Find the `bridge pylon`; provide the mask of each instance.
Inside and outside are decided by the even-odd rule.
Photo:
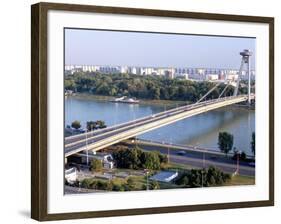
[[[250,56],[252,56],[252,52],[247,49],[244,49],[244,51],[240,52],[240,54],[242,57],[241,63],[238,76],[237,84],[234,91],[234,96],[237,96],[239,87],[239,85],[242,73],[244,67],[246,66],[246,69],[248,77],[248,102],[250,105],[251,101],[251,97],[250,99],[251,93],[251,81],[250,64]]]

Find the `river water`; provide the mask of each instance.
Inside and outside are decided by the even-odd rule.
[[[218,132],[225,131],[232,133],[234,136],[234,147],[245,152],[250,155],[252,154],[250,149],[251,135],[255,128],[255,111],[235,106],[226,107],[211,111],[185,119],[138,136],[136,137],[148,140],[169,142],[175,144],[190,145],[208,148],[218,150],[217,142],[218,140]],[[72,121],[77,120],[81,121],[82,126],[85,127],[86,121],[93,120],[104,120],[107,126],[110,126],[163,111],[167,109],[165,106],[141,104],[140,105],[120,103],[115,103],[104,101],[69,97],[65,99],[65,125],[71,124]]]

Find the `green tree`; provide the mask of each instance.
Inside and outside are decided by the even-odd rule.
[[[133,178],[131,177],[129,177],[127,181],[127,183],[129,190],[134,190],[136,186],[136,184]]]
[[[105,122],[101,120],[97,120],[96,122],[97,126],[98,129],[102,129],[107,127],[105,124]]]
[[[129,168],[132,169],[139,169],[141,167],[141,163],[140,158],[142,152],[141,150],[137,148],[134,148],[130,150],[128,154],[128,161],[130,161]]]
[[[99,94],[113,96],[118,95],[123,95],[146,99],[155,99],[178,100],[187,100],[195,103],[199,98],[209,91],[214,85],[214,83],[206,82],[195,82],[188,80],[170,79],[165,77],[136,75],[134,74],[104,74],[97,72],[76,72],[72,75],[66,75],[65,82],[65,90],[73,90],[76,92],[86,92],[94,94]],[[225,84],[218,86],[218,90],[211,93],[207,98],[208,99],[216,98],[225,86]],[[226,95],[231,95],[234,89],[232,86],[228,86]],[[245,87],[239,86],[239,92],[243,93],[245,91]],[[241,84],[246,84],[246,81],[241,81]]]
[[[97,125],[98,124],[94,121],[87,121],[87,129],[88,131],[92,131],[96,129]]]
[[[252,132],[252,136],[251,145],[251,150],[254,155],[255,155],[255,132]]]
[[[71,127],[77,130],[77,129],[81,128],[81,124],[80,121],[76,120],[72,122]]]
[[[158,182],[154,180],[153,180],[150,185],[150,189],[155,190],[160,189],[160,186]]]
[[[155,152],[144,152],[144,156],[145,160],[144,164],[144,168],[152,170],[159,170],[160,168],[160,160],[158,156]]]
[[[103,164],[102,166],[102,161],[94,158],[91,163],[91,164],[90,168],[92,172],[97,172],[102,170]]]
[[[115,191],[124,191],[124,186],[120,184],[116,183],[113,183],[112,190]]]
[[[206,170],[207,169],[193,169],[188,172],[185,172],[176,182],[176,184],[183,185],[186,187],[202,187],[202,184],[204,187],[213,186],[217,186],[221,185],[227,181],[231,178],[229,174],[224,173],[219,169],[215,167],[211,166]]]
[[[233,144],[233,135],[229,133],[225,132],[220,132],[218,138],[218,145],[221,151],[225,153],[226,155],[232,150]]]

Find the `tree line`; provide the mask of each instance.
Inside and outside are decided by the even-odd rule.
[[[130,177],[126,179],[125,178],[123,182],[112,180],[107,180],[109,181],[104,180],[100,180],[92,178],[86,178],[81,181],[78,181],[78,180],[73,183],[68,183],[66,179],[65,181],[65,185],[75,187],[80,187],[88,189],[100,190],[107,191],[126,191],[147,190],[147,189],[151,190],[155,190],[160,189],[160,186],[158,182],[154,180],[148,182],[148,184],[143,184],[140,186],[138,186],[137,181],[132,177]]]
[[[95,121],[87,121],[86,124],[87,131],[94,131],[94,130],[106,128],[108,126],[105,123],[105,121],[99,120]],[[81,128],[81,126],[82,126],[80,121],[76,120],[71,123],[71,127],[77,130]]]
[[[144,151],[136,147],[137,148],[130,149],[126,147],[122,146],[121,147],[112,153],[112,155],[116,164],[117,168],[136,169],[141,169],[158,170],[160,169],[162,165],[168,162],[167,156],[162,154],[161,153],[157,151],[149,152]]]
[[[225,132],[219,132],[218,141],[218,145],[220,150],[227,155],[230,151],[234,150],[234,157],[236,160],[237,156],[243,160],[247,159],[246,158],[246,153],[244,152],[239,153],[235,146],[234,148],[233,145],[234,141],[234,137],[231,133]],[[252,132],[251,139],[250,147],[253,154],[254,156],[255,154],[255,132]]]
[[[83,93],[88,93],[97,95],[116,96],[122,96],[135,97],[140,99],[165,100],[181,100],[195,102],[201,98],[206,93],[215,86],[216,83],[204,81],[197,82],[195,81],[179,79],[175,78],[173,79],[155,75],[145,76],[130,74],[105,74],[89,72],[78,72],[71,75],[67,75],[65,78],[65,89]],[[217,98],[225,87],[223,83],[206,98],[209,99]],[[229,86],[225,94],[228,95],[232,95],[235,87]],[[243,94],[247,93],[247,88],[244,84],[243,88],[240,86],[239,92]]]
[[[192,169],[182,174],[180,178],[176,181],[176,184],[185,186],[186,187],[204,187],[217,186],[221,185],[225,183],[232,178],[231,177],[230,175],[223,172],[219,169],[213,166],[211,166],[207,169],[203,168],[204,169]]]

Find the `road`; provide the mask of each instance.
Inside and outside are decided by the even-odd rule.
[[[177,148],[173,148],[173,146],[161,145],[160,144],[156,145],[143,142],[138,142],[137,145],[142,149],[149,151],[158,151],[167,156],[169,152],[169,159],[171,163],[174,163],[188,165],[198,168],[207,167],[212,165],[218,167],[223,171],[229,173],[234,173],[237,168],[237,161],[226,157],[222,154],[218,153],[214,153],[206,151],[207,152],[197,150],[195,151],[191,149],[189,150],[185,147],[180,148],[179,145]],[[248,162],[239,161],[239,174],[247,176],[255,176],[255,167],[251,166],[252,165]],[[136,147],[135,143],[133,144],[127,143],[127,145],[131,147]]]

